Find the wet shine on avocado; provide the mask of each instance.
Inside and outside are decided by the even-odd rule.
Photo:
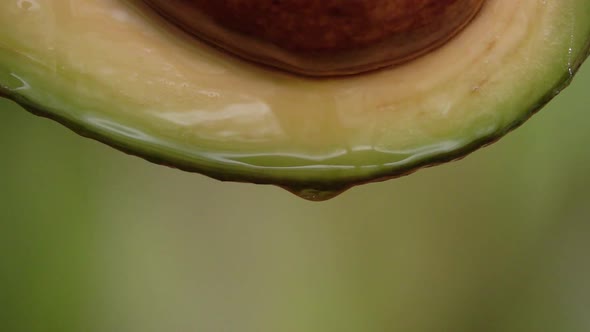
[[[0,2],[0,96],[12,99],[31,112],[54,119],[81,134],[153,162],[203,174],[222,180],[278,185],[308,199],[320,200],[329,198],[355,185],[406,175],[422,167],[457,159],[498,138],[521,124],[570,83],[574,74],[588,55],[590,40],[590,0],[493,0],[477,1],[343,0],[339,1],[285,0],[168,1],[150,0],[10,0]]]

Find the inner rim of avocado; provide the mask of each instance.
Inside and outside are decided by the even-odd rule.
[[[486,0],[262,0],[143,0],[167,19],[197,37],[238,56],[260,64],[269,65],[289,72],[311,76],[335,76],[357,74],[385,67],[404,63],[427,53],[443,45],[465,28],[477,14]]]

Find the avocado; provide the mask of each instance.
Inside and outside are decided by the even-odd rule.
[[[486,0],[479,12],[462,31],[439,47],[402,64],[351,76],[317,77],[304,76],[251,63],[196,38],[165,17],[144,1],[92,0],[20,0],[0,2],[0,95],[15,101],[31,112],[56,120],[79,133],[153,162],[200,173],[222,180],[279,185],[309,200],[327,199],[355,185],[402,176],[423,167],[457,159],[499,138],[521,124],[564,88],[587,56],[590,48],[590,0]]]

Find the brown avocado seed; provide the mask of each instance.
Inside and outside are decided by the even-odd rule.
[[[442,45],[462,30],[475,17],[485,0],[214,0],[145,0],[163,15],[189,32],[205,40],[246,59],[296,73],[314,76],[330,76],[355,74],[405,62],[424,54]]]

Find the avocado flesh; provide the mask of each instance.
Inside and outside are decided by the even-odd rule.
[[[82,134],[155,162],[205,174],[218,179],[279,185],[310,199],[326,199],[354,185],[403,175],[422,167],[458,158],[500,137],[524,121],[566,85],[588,53],[590,34],[590,0],[565,0],[557,2],[538,0],[488,0],[479,15],[462,33],[438,50],[404,65],[368,74],[338,79],[314,80],[251,65],[198,42],[150,12],[141,2],[106,0],[30,0],[0,2],[0,94],[14,100],[32,112],[55,119]]]

